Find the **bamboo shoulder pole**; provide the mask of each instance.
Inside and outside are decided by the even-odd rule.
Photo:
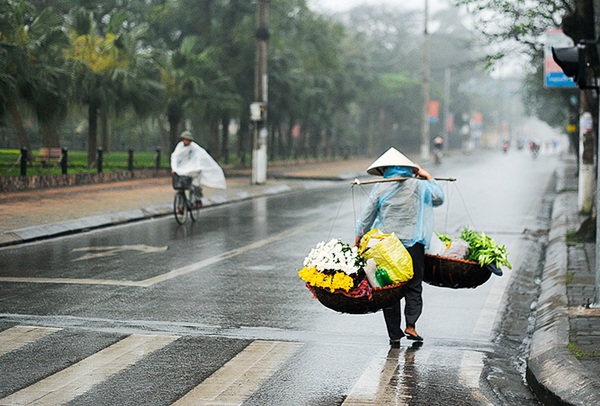
[[[370,180],[366,180],[362,181],[358,179],[354,179],[351,183],[353,185],[370,184],[375,183],[392,182],[401,181],[409,179],[417,179],[426,180],[423,178],[419,178],[399,177],[395,177],[393,178],[378,179]],[[438,181],[447,181],[452,182],[456,181],[456,178],[441,178],[435,177],[434,179]]]

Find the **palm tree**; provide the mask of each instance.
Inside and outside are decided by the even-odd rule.
[[[190,36],[183,39],[179,48],[170,54],[166,54],[161,64],[161,75],[166,91],[165,105],[169,127],[169,137],[171,151],[175,148],[179,134],[183,129],[183,122],[187,110],[195,104],[197,108],[199,101],[204,99],[210,92],[206,80],[209,74],[215,70],[216,66],[210,49],[201,50],[198,37]]]
[[[25,100],[33,109],[40,125],[42,136],[42,143],[44,147],[59,147],[58,125],[65,117],[72,91],[73,75],[70,65],[65,62],[64,51],[69,46],[69,40],[63,28],[64,18],[50,9],[45,9],[35,18],[29,27],[28,32],[29,39],[27,47],[30,62],[28,79],[21,88],[21,92]]]
[[[120,33],[116,41],[122,58],[127,61],[127,65],[118,65],[111,70],[110,81],[104,84],[110,86],[115,97],[104,103],[101,109],[102,129],[102,147],[108,151],[110,144],[110,134],[107,130],[106,122],[110,112],[122,112],[131,107],[139,117],[144,117],[159,113],[162,109],[162,101],[165,93],[164,86],[160,78],[160,72],[156,61],[157,53],[153,48],[145,46],[145,41],[148,37],[148,25],[144,23],[133,26],[130,31]],[[108,29],[109,33],[119,30],[112,25],[120,26],[128,16],[127,13],[116,12],[112,17]]]
[[[104,37],[99,34],[91,12],[78,8],[71,11],[72,26],[71,31],[71,47],[67,53],[68,58],[73,61],[75,66],[76,91],[78,99],[88,106],[88,165],[93,165],[96,155],[99,109],[116,99],[116,93],[111,85],[112,75],[115,69],[128,67],[129,62],[125,55],[120,50],[120,43],[118,35],[108,32]]]
[[[19,138],[21,146],[26,148],[31,159],[30,143],[23,124],[23,119],[18,104],[19,98],[18,85],[19,81],[22,76],[21,63],[24,51],[20,45],[23,41],[24,33],[23,19],[24,13],[32,10],[31,5],[24,1],[19,1],[12,3],[4,2],[0,3],[0,114],[6,112],[11,116]]]
[[[72,10],[72,46],[67,55],[76,63],[76,79],[78,99],[88,106],[88,164],[92,164],[95,159],[98,142],[97,136],[99,118],[102,123],[102,147],[108,150],[110,146],[110,136],[107,123],[110,111],[119,112],[132,106],[136,113],[143,116],[160,110],[161,102],[164,98],[164,88],[160,76],[153,49],[144,46],[144,41],[147,37],[148,27],[145,23],[137,24],[127,24],[130,14],[123,10],[114,12],[103,28],[105,35],[101,36],[92,13],[81,9]],[[124,27],[132,27],[126,31]]]
[[[63,29],[63,18],[50,9],[43,9],[32,21],[25,18],[34,14],[31,5],[23,0],[12,3],[3,2],[0,8],[0,38],[2,39],[3,67],[0,77],[0,100],[13,119],[22,145],[30,151],[30,146],[24,127],[19,105],[27,104],[35,114],[41,129],[43,147],[59,147],[58,126],[67,109],[71,80],[71,72],[63,57],[63,50],[68,44],[68,39]]]

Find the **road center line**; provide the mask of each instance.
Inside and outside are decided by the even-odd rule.
[[[0,333],[0,356],[1,356],[24,346],[37,340],[61,330],[60,328],[51,328],[31,326],[15,326],[1,332]]]
[[[155,351],[166,346],[177,339],[177,336],[132,335],[83,360],[36,383],[0,400],[0,404],[27,405],[32,404],[45,406],[65,404],[91,389],[94,386],[101,383],[120,371],[137,362]]]
[[[300,348],[303,344],[297,343],[259,340],[252,343],[222,367],[172,405],[177,406],[192,405],[196,406],[209,405],[220,405],[229,406],[242,404],[262,383],[276,372],[280,366]]]
[[[194,272],[214,264],[259,248],[303,232],[332,219],[322,219],[320,220],[302,225],[271,236],[242,247],[231,250],[195,263],[165,273],[154,277],[139,281],[108,279],[110,280],[85,278],[40,278],[18,277],[0,277],[0,282],[21,283],[73,284],[92,285],[128,286],[139,287],[149,287],[158,283]]]

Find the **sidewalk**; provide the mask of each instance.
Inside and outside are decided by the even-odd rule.
[[[526,374],[527,381],[537,396],[544,404],[600,406],[600,309],[592,309],[587,306],[594,300],[595,272],[595,243],[567,241],[567,234],[578,230],[585,217],[578,214],[577,191],[575,159],[565,160],[563,166],[558,168],[556,192],[552,213],[552,222],[548,240],[540,294],[537,306],[535,326],[531,344]]]
[[[543,275],[526,373],[527,381],[543,404],[600,405],[600,309],[591,309],[586,306],[594,297],[595,273],[595,243],[567,241],[567,233],[577,230],[584,217],[578,214],[577,199],[576,164],[574,160],[567,160],[557,170],[557,184]],[[173,191],[170,178],[161,178],[46,190],[0,194],[0,247],[155,217],[172,215]],[[363,177],[371,160],[350,160],[330,163],[297,164],[269,169],[269,177],[265,185],[251,185],[249,170],[227,173],[228,190],[205,189],[205,207],[304,188],[308,181],[317,179],[348,181],[357,177]],[[578,353],[577,359],[569,348]]]

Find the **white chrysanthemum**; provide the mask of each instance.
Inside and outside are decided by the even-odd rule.
[[[315,248],[311,250],[307,257],[304,260],[304,266],[313,267],[320,271],[340,271],[349,275],[357,273],[363,265],[364,259],[358,253],[357,247],[351,247],[347,244],[342,243],[340,239],[331,239],[328,243],[322,242],[317,244]]]

